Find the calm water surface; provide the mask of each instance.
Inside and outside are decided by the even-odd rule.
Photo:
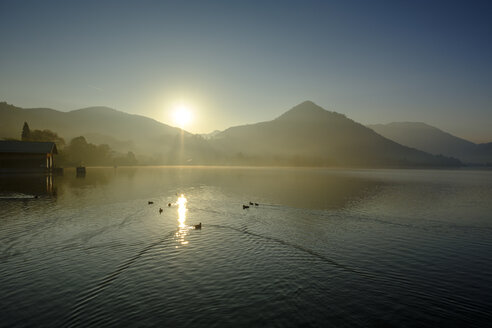
[[[109,327],[114,326],[227,327],[274,326],[278,327],[431,326],[487,326],[492,321],[492,171],[278,169],[262,168],[88,168],[86,178],[76,178],[74,171],[66,170],[63,177],[25,176],[0,176],[0,327]],[[243,209],[250,201],[260,204]],[[202,230],[192,229],[201,221]]]

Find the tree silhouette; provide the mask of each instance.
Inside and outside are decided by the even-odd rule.
[[[29,126],[27,122],[24,122],[24,123],[21,136],[21,140],[24,141],[28,141],[30,138],[31,133],[30,130]]]
[[[57,146],[57,147],[62,148],[65,146],[65,142],[63,138],[59,137],[57,133],[47,129],[43,130],[34,130],[30,131],[29,140],[29,141],[44,142],[55,142]]]

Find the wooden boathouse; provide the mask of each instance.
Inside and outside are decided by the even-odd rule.
[[[54,142],[35,142],[13,141],[0,141],[0,172],[51,172],[54,167],[53,155],[58,153]]]

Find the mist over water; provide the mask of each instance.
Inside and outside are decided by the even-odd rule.
[[[76,178],[74,171],[66,170],[62,177],[2,176],[0,188],[0,287],[1,327],[60,326],[82,327],[137,326],[346,326],[482,326],[490,322],[492,279],[490,274],[492,247],[492,172],[467,170],[354,170],[282,168],[158,167],[88,168],[85,178]],[[193,228],[201,222],[202,229]]]

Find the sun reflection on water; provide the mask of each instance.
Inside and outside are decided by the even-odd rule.
[[[178,229],[176,233],[175,234],[176,240],[182,245],[187,245],[188,241],[185,240],[185,237],[188,233],[189,228],[186,224],[185,225],[187,208],[186,207],[187,201],[186,197],[182,194],[181,194],[176,203],[178,206]]]

